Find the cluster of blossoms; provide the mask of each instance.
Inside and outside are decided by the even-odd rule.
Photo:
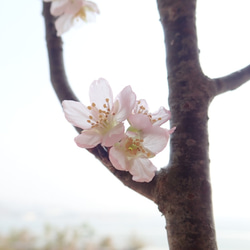
[[[58,36],[61,36],[61,34],[69,30],[72,25],[73,25],[75,21],[84,20],[82,21],[87,21],[88,14],[92,14],[94,16],[95,14],[99,14],[99,10],[96,4],[93,2],[85,0],[44,0],[44,2],[52,2],[50,11],[53,16],[57,17],[55,24]]]
[[[134,181],[141,182],[150,182],[155,175],[156,168],[149,159],[153,157],[158,153],[164,149],[168,142],[169,135],[174,132],[175,128],[169,130],[159,127],[164,123],[170,119],[170,112],[163,107],[154,113],[149,113],[147,104],[145,100],[136,100],[136,96],[130,86],[125,87],[114,100],[111,88],[105,79],[100,78],[99,80],[95,81],[91,84],[89,93],[91,106],[86,106],[79,102],[65,100],[62,104],[66,119],[73,125],[84,130],[75,139],[76,144],[80,147],[85,148],[92,148],[100,144],[104,147],[108,148],[110,161],[116,169],[124,171],[129,171],[132,176]],[[125,131],[124,121],[127,120],[129,124],[129,128]]]

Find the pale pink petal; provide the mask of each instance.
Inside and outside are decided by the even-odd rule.
[[[69,1],[67,0],[59,0],[55,1],[52,1],[51,7],[50,11],[53,16],[57,16],[62,15],[65,11],[65,10],[69,4]]]
[[[149,117],[145,115],[141,114],[133,114],[129,116],[128,120],[131,126],[139,130],[144,130],[152,128],[152,124]]]
[[[141,113],[143,111],[147,111],[149,110],[148,105],[145,99],[141,99],[136,102],[136,106],[134,112],[137,113]]]
[[[88,129],[92,126],[87,121],[89,118],[89,111],[82,103],[74,101],[66,100],[62,102],[62,104],[63,108],[66,119],[73,125],[76,127],[84,129]]]
[[[140,182],[150,182],[153,178],[155,175],[156,168],[148,158],[137,158],[133,160],[133,163],[130,170],[129,171],[133,177],[131,178],[135,181]]]
[[[148,133],[143,133],[143,143],[144,147],[153,153],[156,154],[163,150],[166,146],[168,142],[169,138],[169,134],[167,129],[164,129],[157,126],[155,126],[149,131],[146,132]]]
[[[136,100],[136,96],[134,92],[132,90],[130,86],[127,86],[120,92],[116,98],[119,104],[117,107],[119,109],[115,110],[115,114],[116,113],[115,117],[117,121],[124,121],[131,113],[135,106]]]
[[[85,3],[85,1],[83,0],[74,0],[73,2],[70,0],[68,0],[67,8],[65,8],[65,13],[69,14],[70,15],[75,16],[83,7]]]
[[[93,2],[91,1],[85,1],[85,5],[88,10],[92,12],[98,13],[99,15],[100,12],[97,5]]]
[[[58,18],[57,18],[55,22],[55,26],[57,31],[57,36],[61,36],[64,33],[70,29],[73,23],[73,16],[71,15],[64,14],[62,15]]]
[[[102,143],[103,146],[109,147],[113,146],[116,142],[120,141],[124,136],[124,131],[125,129],[123,124],[121,123],[118,124],[118,125],[112,128],[103,136]]]
[[[151,114],[153,122],[154,121],[156,121],[152,124],[155,126],[159,126],[166,122],[170,119],[171,119],[171,112],[163,107],[160,107],[160,109],[158,111]]]
[[[67,0],[57,0],[59,1],[54,1],[51,6],[51,14],[55,16],[59,16],[60,17],[56,20],[55,24],[57,31],[57,36],[59,36],[63,33],[69,30],[70,28],[73,24],[74,19],[77,13],[80,11],[84,4],[84,1],[80,0],[71,1]]]
[[[100,144],[102,137],[97,131],[93,130],[85,130],[79,135],[75,138],[75,141],[78,146],[84,148],[92,148]]]
[[[127,167],[128,165],[127,159],[123,151],[117,149],[116,147],[112,147],[109,152],[109,158],[113,166],[118,170],[124,171],[128,171]]]
[[[168,133],[171,134],[176,130],[176,127],[172,127],[169,131],[168,129]]]
[[[92,83],[90,86],[89,93],[91,103],[95,103],[96,105],[99,109],[103,109],[103,105],[108,103],[107,102],[106,99],[108,99],[111,107],[110,108],[112,107],[113,103],[113,94],[111,88],[109,84],[105,79],[101,78]]]

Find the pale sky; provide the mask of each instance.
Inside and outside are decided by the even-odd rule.
[[[65,119],[60,106],[50,85],[47,57],[45,45],[41,2],[37,0],[15,1],[17,2],[3,1],[0,11],[0,27],[1,33],[0,46],[0,110],[2,118],[0,125],[0,148],[1,152],[0,163],[0,205],[31,206],[53,207],[65,210],[70,209],[82,211],[96,210],[131,211],[138,211],[146,213],[158,213],[156,206],[150,201],[128,189],[116,179],[88,152],[76,146],[73,140],[77,133]],[[95,22],[71,30],[63,36],[65,47],[65,63],[69,79],[76,94],[84,104],[89,105],[88,88],[93,80],[103,77],[109,81],[115,96],[125,85],[131,85],[138,98],[146,98],[153,112],[161,106],[167,106],[167,92],[164,40],[155,1],[133,0],[122,1],[112,0],[96,1],[102,13]],[[249,130],[250,84],[247,83],[239,89],[216,98],[210,107],[209,120],[211,170],[215,217],[250,218],[249,183],[250,168],[249,147],[250,135]],[[218,77],[240,69],[250,63],[250,35],[248,31],[250,22],[249,10],[250,4],[248,0],[231,1],[225,0],[213,0],[207,1],[199,0],[197,14],[200,55],[203,71],[210,77]],[[154,159],[158,168],[167,165],[168,161],[167,149]]]

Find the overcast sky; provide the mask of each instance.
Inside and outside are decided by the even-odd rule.
[[[0,205],[11,204],[17,206],[38,206],[87,211],[91,210],[128,211],[138,211],[146,213],[158,213],[156,206],[150,201],[128,189],[117,180],[91,155],[74,144],[75,131],[65,119],[58,101],[50,85],[41,2],[36,0],[24,1],[3,1],[0,11],[0,28],[1,32],[0,47],[0,110],[1,114],[0,133]],[[115,96],[125,85],[131,85],[138,98],[146,98],[153,112],[161,106],[168,106],[167,99],[168,93],[166,76],[164,40],[155,1],[133,0],[121,1],[113,0],[97,1],[101,14],[94,23],[75,28],[63,35],[65,50],[65,63],[70,83],[82,102],[88,105],[88,88],[93,80],[103,77],[109,81]],[[218,96],[213,102],[210,108],[209,117],[211,172],[215,216],[237,217],[249,218],[250,205],[249,196],[250,184],[249,180],[250,170],[249,147],[250,134],[249,130],[250,84],[247,83],[238,90]],[[240,69],[250,63],[249,1],[245,0],[234,1],[220,0],[198,1],[197,22],[201,64],[205,74],[211,77],[219,77]],[[154,160],[158,168],[167,165],[168,161],[167,149]]]

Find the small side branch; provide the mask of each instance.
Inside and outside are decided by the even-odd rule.
[[[63,56],[63,43],[61,37],[57,37],[54,23],[55,19],[50,13],[50,3],[43,2],[43,15],[45,20],[46,34],[46,38],[49,61],[50,72],[52,85],[55,91],[60,102],[64,100],[73,100],[78,101],[69,84],[67,78],[65,71]],[[126,186],[132,189],[142,195],[154,201],[154,193],[156,180],[157,178],[155,176],[154,180],[149,183],[141,183],[133,181],[131,176],[128,172],[116,170],[110,162],[108,153],[100,144],[97,147],[87,150],[91,153],[98,159],[102,162],[105,167],[112,173]],[[78,128],[74,128],[80,133],[82,131]]]
[[[244,68],[240,70],[226,76],[220,78],[214,79],[214,81],[216,89],[216,95],[218,95],[230,90],[233,90],[239,87],[245,83],[250,80],[250,65],[249,65]]]

